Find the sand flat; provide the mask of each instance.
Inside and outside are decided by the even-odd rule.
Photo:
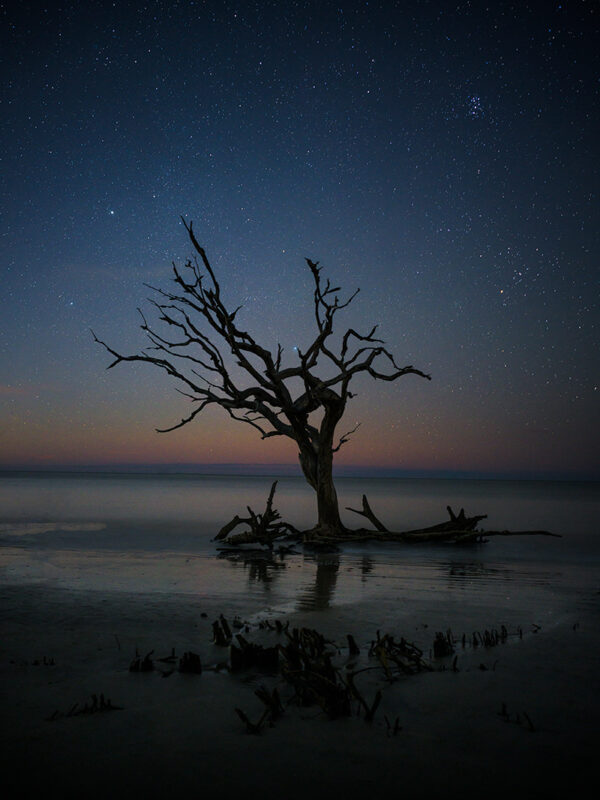
[[[439,671],[403,678],[390,686],[376,669],[357,678],[367,698],[379,687],[383,690],[383,701],[372,725],[358,717],[330,720],[316,708],[289,707],[276,725],[257,736],[248,735],[233,709],[239,705],[254,719],[262,709],[252,690],[262,683],[273,685],[278,679],[253,672],[231,675],[226,670],[193,675],[131,674],[127,668],[136,647],[142,654],[154,648],[156,657],[190,649],[199,653],[205,666],[227,660],[227,650],[213,645],[211,623],[223,611],[231,620],[241,608],[224,608],[187,596],[155,596],[102,592],[85,593],[36,585],[2,587],[2,640],[0,651],[3,773],[16,788],[33,787],[80,793],[101,788],[119,797],[142,791],[198,791],[215,798],[251,788],[265,796],[301,797],[318,786],[354,797],[375,791],[410,791],[412,797],[436,796],[460,789],[463,796],[535,796],[578,787],[592,767],[599,721],[600,655],[596,640],[593,603],[535,634],[531,626],[498,647],[457,650],[459,672]],[[315,627],[342,646],[347,632],[352,632],[362,648],[375,633],[364,621],[372,618],[373,609],[356,604],[324,614],[317,611],[289,614],[290,625]],[[124,710],[47,720],[56,711],[63,713],[101,692]],[[274,643],[278,635],[253,628],[247,638]],[[389,737],[384,717],[400,721],[402,731]],[[410,637],[410,631],[393,630],[393,634]],[[504,702],[509,720],[499,715]],[[536,730],[525,723],[524,711]]]

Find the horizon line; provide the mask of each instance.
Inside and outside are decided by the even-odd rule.
[[[0,473],[71,473],[94,474],[156,474],[173,475],[177,474],[252,477],[303,477],[299,463],[279,462],[269,464],[258,462],[245,463],[233,462],[212,463],[148,462],[144,463],[130,462],[108,462],[85,464],[60,463],[44,464],[0,464]],[[334,465],[334,477],[379,478],[501,480],[600,481],[600,474],[583,470],[567,472],[556,469],[535,470],[518,468],[501,470],[388,467],[356,464],[352,465]]]

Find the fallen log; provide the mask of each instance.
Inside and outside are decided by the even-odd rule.
[[[347,510],[365,517],[374,525],[378,532],[391,535],[404,537],[408,540],[412,537],[421,536],[425,534],[452,534],[474,531],[480,521],[488,517],[485,515],[481,515],[470,517],[466,517],[463,507],[457,516],[448,504],[447,509],[450,519],[445,522],[424,528],[411,530],[398,533],[390,532],[374,514],[368,502],[366,495],[362,495],[362,510],[347,507]]]
[[[539,530],[531,531],[495,531],[479,530],[477,526],[487,515],[466,516],[462,507],[457,515],[448,504],[447,509],[450,519],[442,523],[427,527],[400,532],[389,531],[375,515],[372,510],[365,494],[362,499],[363,509],[359,510],[348,507],[346,509],[365,517],[375,526],[376,530],[372,531],[365,529],[354,531],[345,531],[339,536],[327,537],[327,541],[333,541],[340,542],[377,540],[382,541],[393,541],[409,543],[445,542],[456,543],[466,543],[478,541],[483,541],[492,536],[538,535],[551,536],[560,538],[559,534]]]

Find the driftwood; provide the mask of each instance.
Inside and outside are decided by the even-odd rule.
[[[202,674],[202,669],[201,660],[199,655],[190,651],[191,652],[185,652],[179,662],[179,672],[191,674]]]
[[[236,637],[239,646],[231,643],[230,655],[231,671],[233,672],[254,667],[270,672],[277,672],[279,665],[279,652],[278,647],[265,647],[261,645],[247,641],[241,634],[237,634]]]
[[[292,701],[302,706],[319,705],[330,718],[352,715],[351,702],[356,696],[349,684],[343,680],[331,661],[332,653],[327,647],[328,643],[318,631],[305,628],[299,629],[294,628],[291,635],[286,632],[287,644],[279,646],[282,662],[281,671],[284,679],[294,690]]]
[[[246,726],[247,732],[255,735],[259,733],[269,714],[269,709],[265,709],[262,715],[259,719],[257,723],[252,723],[251,721],[242,709],[236,707],[235,710],[237,714]]]
[[[283,537],[301,539],[306,547],[318,549],[335,548],[336,544],[345,542],[380,541],[392,541],[410,544],[421,543],[462,543],[485,542],[489,537],[496,536],[540,535],[557,537],[560,535],[541,530],[499,531],[479,530],[479,523],[487,518],[486,514],[467,517],[462,507],[457,515],[450,506],[446,506],[449,516],[447,521],[423,528],[397,532],[388,530],[371,508],[366,495],[362,495],[362,509],[347,507],[347,510],[364,517],[374,526],[376,530],[362,529],[353,530],[342,527],[338,530],[317,528],[301,532],[288,523],[280,521],[280,514],[272,507],[277,481],[272,484],[263,514],[256,514],[248,507],[250,517],[242,518],[237,515],[219,531],[214,540],[221,541],[228,545],[261,544],[272,550],[274,541]],[[247,524],[250,528],[242,533],[231,536],[231,532],[240,524]]]
[[[231,647],[231,672],[240,667],[238,661],[246,655],[252,660],[251,666],[261,666],[253,661],[255,656],[273,652],[273,666],[294,693],[286,702],[304,707],[319,706],[331,719],[356,714],[362,716],[366,722],[372,722],[383,697],[381,689],[377,689],[371,702],[367,701],[356,684],[356,676],[371,670],[383,671],[388,681],[393,681],[400,677],[434,669],[424,659],[420,649],[403,638],[396,640],[389,634],[381,636],[378,630],[376,640],[372,642],[368,656],[377,659],[378,665],[355,670],[348,661],[344,670],[334,664],[332,659],[341,654],[340,648],[312,628],[294,628],[290,633],[285,625],[276,629],[286,637],[286,642],[273,648],[264,648],[237,637],[241,648]],[[250,733],[258,734],[267,721],[271,726],[283,712],[283,704],[277,688],[269,691],[262,686],[254,692],[266,708],[255,724],[240,708],[234,709]],[[348,657],[355,658],[360,651],[353,636],[348,634]],[[388,735],[395,735],[401,729],[397,718],[393,727],[387,719]]]
[[[335,541],[361,541],[368,540],[393,541],[408,543],[426,543],[443,542],[466,543],[478,541],[485,541],[487,537],[496,536],[529,535],[539,535],[559,537],[559,534],[554,534],[547,531],[530,530],[520,531],[497,531],[479,530],[478,525],[488,515],[479,515],[471,517],[467,517],[462,507],[457,515],[448,504],[447,509],[450,519],[445,522],[428,527],[400,532],[389,531],[376,516],[369,505],[366,495],[362,495],[362,510],[347,507],[347,510],[365,517],[375,526],[376,530],[372,531],[364,529],[355,531],[347,531],[335,537]]]
[[[150,651],[143,659],[136,650],[135,658],[131,662],[129,668],[129,672],[150,672],[154,670],[154,663],[152,657],[154,650]]]
[[[275,540],[289,533],[298,533],[294,527],[288,523],[280,521],[280,514],[273,506],[273,499],[277,484],[274,480],[267,500],[265,511],[261,514],[257,514],[248,506],[249,517],[242,518],[237,515],[219,531],[213,541],[225,541],[231,545],[252,544],[257,543],[272,548]],[[234,535],[230,535],[235,528],[243,524],[247,525],[249,529]]]
[[[284,708],[278,691],[276,687],[270,692],[265,686],[261,686],[254,692],[256,697],[263,702],[267,709],[269,714],[269,720],[272,722],[276,721],[284,712]]]
[[[366,723],[372,722],[383,698],[382,688],[377,688],[372,701],[368,702],[357,686],[357,678],[363,673],[375,671],[382,673],[389,684],[419,673],[446,671],[449,667],[438,662],[454,655],[450,670],[459,672],[455,647],[460,641],[463,647],[479,647],[490,648],[506,642],[509,636],[522,636],[522,628],[511,634],[504,625],[470,635],[463,633],[462,638],[456,638],[450,628],[444,633],[437,631],[428,660],[420,648],[403,637],[398,639],[389,633],[383,635],[378,630],[368,649],[368,657],[377,664],[355,668],[360,649],[351,633],[346,636],[348,644],[344,667],[335,663],[336,656],[344,659],[343,648],[326,638],[316,630],[307,628],[295,628],[288,630],[289,623],[261,626],[285,635],[286,642],[270,648],[250,642],[238,634],[239,648],[231,644],[231,672],[247,667],[256,668],[261,666],[259,659],[265,656],[273,661],[268,672],[278,673],[292,691],[292,695],[285,698],[286,705],[296,704],[302,707],[318,706],[331,718],[354,715],[362,716]],[[273,727],[276,721],[284,712],[284,705],[277,686],[271,689],[261,686],[253,692],[265,707],[254,723],[242,709],[234,708],[249,733],[259,734],[265,726]],[[396,736],[402,729],[399,717],[393,723],[384,714],[387,736]],[[504,702],[500,715],[507,721],[520,722],[520,717],[510,718]],[[525,723],[530,730],[535,730],[528,716],[522,712]],[[480,664],[479,670],[488,670],[487,666]],[[534,632],[540,628],[534,624]]]
[[[372,643],[368,654],[377,658],[384,670],[386,677],[389,681],[395,680],[396,674],[414,674],[424,671],[429,671],[433,668],[423,659],[423,652],[414,644],[401,637],[400,641],[396,641],[392,635],[386,634],[382,637],[377,630],[377,638]]]
[[[232,637],[232,633],[226,618],[221,613],[219,620],[217,620],[212,623],[213,633],[213,641],[216,645],[225,647],[230,645]]]
[[[63,713],[57,710],[50,716],[45,719],[48,721],[54,721],[66,717],[71,717],[83,715],[88,715],[117,710],[123,710],[123,707],[119,706],[113,704],[110,698],[106,698],[102,692],[99,697],[95,694],[91,694],[91,703],[86,702],[82,707],[76,702],[67,712]]]

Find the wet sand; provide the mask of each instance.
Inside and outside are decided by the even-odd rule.
[[[257,736],[249,735],[233,709],[240,706],[253,720],[259,717],[263,707],[252,691],[260,685],[274,686],[281,679],[251,671],[239,674],[205,669],[228,659],[228,650],[212,644],[212,622],[219,616],[246,618],[240,600],[225,606],[188,595],[147,595],[112,592],[81,592],[38,585],[8,585],[1,588],[0,695],[3,784],[13,791],[52,790],[64,796],[108,793],[114,797],[195,792],[214,799],[249,792],[266,797],[304,797],[318,788],[356,798],[376,791],[423,798],[459,794],[465,797],[556,797],[581,790],[593,770],[600,716],[600,649],[597,644],[595,600],[538,631],[524,619],[522,639],[513,630],[507,642],[492,648],[456,648],[458,673],[451,670],[452,658],[435,662],[436,670],[386,683],[381,670],[366,671],[356,681],[369,700],[380,687],[384,697],[371,725],[358,717],[329,720],[319,709],[288,706],[281,720]],[[360,665],[374,666],[365,653],[377,629],[431,646],[435,629],[420,619],[408,630],[394,627],[390,615],[378,622],[377,600],[341,605],[327,611],[296,611],[279,620],[317,629],[342,649],[336,663],[347,663],[346,633],[352,633],[361,648]],[[189,650],[199,653],[205,670],[199,675],[128,672],[136,647],[142,655],[154,649],[155,658]],[[76,702],[81,706],[102,693],[122,710],[66,716]],[[281,640],[276,633],[258,629],[252,616],[248,639],[272,645]],[[402,725],[396,736],[389,736],[385,717]],[[291,691],[281,685],[283,701]]]

